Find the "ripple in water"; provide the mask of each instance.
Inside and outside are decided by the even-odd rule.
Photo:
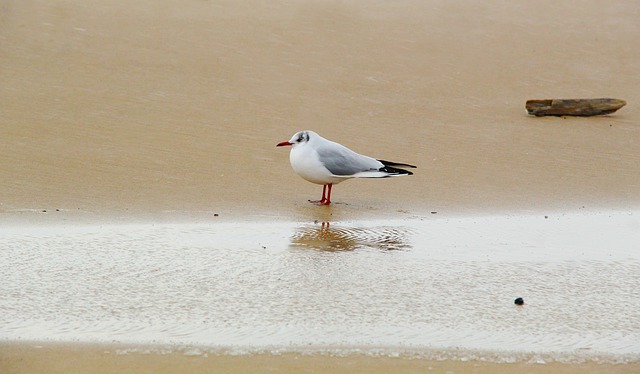
[[[403,250],[411,249],[408,236],[411,230],[401,227],[387,227],[383,226],[367,228],[361,227],[342,227],[325,221],[320,224],[307,225],[297,228],[291,239],[291,246],[295,248],[308,248],[320,251],[326,251],[330,252],[341,251],[352,251],[362,249],[376,249],[384,251]]]

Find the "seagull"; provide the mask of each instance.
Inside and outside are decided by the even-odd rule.
[[[381,160],[359,154],[342,145],[324,138],[311,130],[297,132],[289,141],[278,143],[276,147],[291,146],[290,161],[293,170],[304,179],[312,183],[323,185],[323,191],[321,200],[308,200],[319,205],[330,205],[332,186],[339,183],[352,178],[382,178],[409,175],[414,173],[400,168],[417,168],[412,165]]]

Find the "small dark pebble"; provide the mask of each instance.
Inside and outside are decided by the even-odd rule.
[[[42,210],[43,213],[46,213],[48,211],[46,210]]]
[[[544,218],[547,219],[548,219],[548,216],[545,215]]]
[[[514,302],[517,305],[524,305],[524,301],[523,298],[519,297],[520,298],[516,298]]]
[[[437,212],[436,211],[432,211],[431,214],[437,214]]]

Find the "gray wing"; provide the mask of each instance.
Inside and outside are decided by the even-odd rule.
[[[359,154],[337,143],[332,142],[328,142],[316,150],[320,158],[320,160],[331,173],[338,176],[347,176],[366,171],[376,171],[385,165],[373,158]]]

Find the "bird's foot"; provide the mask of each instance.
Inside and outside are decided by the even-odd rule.
[[[317,205],[323,206],[327,206],[331,204],[331,202],[330,201],[325,199],[326,200],[307,200],[311,203]]]

